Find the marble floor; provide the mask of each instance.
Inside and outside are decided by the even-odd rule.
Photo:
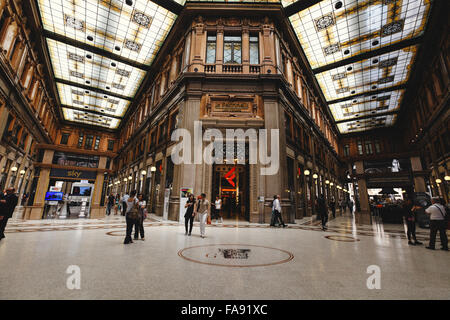
[[[163,221],[152,215],[145,223],[146,240],[123,246],[124,221],[122,216],[112,216],[96,220],[49,220],[31,221],[11,220],[6,231],[6,237],[0,243],[0,299],[268,299],[450,299],[450,253],[439,250],[430,251],[421,246],[407,246],[404,225],[356,225],[349,215],[330,220],[327,232],[321,231],[317,221],[308,218],[299,220],[285,228],[270,228],[266,225],[232,221],[207,226],[205,239],[200,238],[197,222],[192,236],[185,236],[184,227],[175,222]],[[372,271],[368,274],[368,268],[379,268],[379,288],[369,289],[367,283],[374,284]],[[425,243],[428,239],[429,230],[417,228],[418,238]],[[68,289],[75,283],[79,283],[80,289]]]

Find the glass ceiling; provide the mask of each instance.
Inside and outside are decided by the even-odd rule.
[[[409,80],[411,70],[415,61],[418,45],[405,46],[401,49],[395,49],[393,45],[409,39],[413,39],[423,34],[431,5],[432,0],[324,0],[289,17],[291,23],[308,60],[313,69],[322,68],[316,75],[317,80],[341,133],[346,133],[367,130],[382,126],[394,125],[396,118],[394,112],[398,111],[405,90],[398,89]],[[370,53],[379,49],[387,53],[377,55]],[[285,6],[297,1],[283,0]],[[358,59],[361,54],[365,54],[365,58]],[[376,94],[382,88],[385,92]],[[356,122],[357,117],[365,117]]]
[[[131,103],[123,98],[133,99],[147,72],[117,59],[112,59],[110,54],[147,66],[151,64],[174,22],[177,16],[173,13],[151,1],[143,0],[126,1],[120,0],[99,1],[95,0],[38,0],[43,27],[47,32],[65,37],[70,40],[61,42],[48,38],[46,39],[59,95],[63,107],[72,107],[86,109],[82,111],[73,109],[63,108],[63,113],[66,120],[107,127],[113,129],[118,127],[120,119],[107,117],[107,115],[122,117]],[[79,48],[73,40],[104,51],[104,55],[98,54]],[[90,111],[105,113],[103,120]],[[184,4],[185,0],[176,0],[180,4]],[[81,85],[88,90],[77,87]]]
[[[323,0],[305,9],[291,15],[289,19],[313,70],[319,68],[316,78],[341,133],[355,132],[394,124],[404,92],[404,86],[409,79],[419,44],[396,47],[392,46],[409,39],[415,39],[423,34],[429,13],[432,0]],[[175,13],[149,0],[107,0],[37,0],[48,47],[63,113],[66,120],[116,129],[146,75],[145,67],[150,66],[177,17]],[[295,4],[303,5],[304,0],[196,0],[204,2],[221,2],[280,3],[285,7]],[[184,5],[188,0],[166,0]],[[79,47],[78,43],[83,43],[83,49]]]

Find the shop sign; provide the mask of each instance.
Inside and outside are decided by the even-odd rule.
[[[50,172],[50,176],[53,177],[64,177],[78,179],[96,179],[96,174],[98,174],[94,171],[87,171],[68,169],[64,169],[52,168]]]

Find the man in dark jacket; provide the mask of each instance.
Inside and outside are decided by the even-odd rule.
[[[317,200],[317,208],[318,214],[321,220],[322,224],[322,230],[324,231],[327,229],[326,224],[328,220],[328,213],[326,203],[322,195],[321,194]]]
[[[12,186],[6,190],[6,196],[3,197],[0,201],[0,240],[4,238],[5,238],[4,231],[8,221],[8,219],[12,217],[15,208],[18,202],[18,197],[14,194],[15,190]]]

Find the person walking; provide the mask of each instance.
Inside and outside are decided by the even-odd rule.
[[[344,215],[346,211],[346,203],[344,199],[341,199],[340,204],[341,208],[341,212],[343,216]]]
[[[125,244],[133,243],[131,237],[133,226],[137,224],[136,223],[139,218],[139,214],[138,201],[135,197],[137,192],[133,190],[127,199],[126,207],[126,211],[125,215],[126,219],[126,236],[124,241],[124,245]]]
[[[137,220],[136,219],[135,227],[134,240],[138,240],[140,234],[142,242],[143,241],[145,241],[145,236],[143,222],[145,220],[146,216],[146,202],[143,198],[143,194],[139,194],[137,198],[138,200],[138,208],[139,216]]]
[[[408,245],[422,245],[422,243],[417,240],[416,235],[416,216],[417,210],[421,209],[421,207],[419,206],[413,205],[411,200],[407,199],[405,202],[404,207],[403,207],[405,219],[407,227],[407,231]]]
[[[130,196],[126,193],[125,193],[121,200],[122,204],[122,216],[126,216],[125,215],[127,211],[127,201],[129,197]]]
[[[185,220],[185,235],[191,236],[192,229],[193,227],[193,223],[195,215],[194,209],[196,202],[195,198],[193,194],[189,194],[188,200],[185,205],[186,211],[184,216]],[[188,224],[189,226],[189,232],[188,229]]]
[[[350,214],[353,214],[353,206],[354,204],[352,198],[349,198],[348,203],[348,207],[350,211]]]
[[[116,216],[119,210],[120,213],[121,209],[120,203],[121,198],[119,193],[118,192],[115,196],[115,205],[114,207],[115,213]]]
[[[199,219],[200,223],[200,232],[201,238],[205,238],[205,231],[208,214],[210,214],[210,204],[208,200],[206,198],[206,194],[202,193],[199,201],[197,205],[197,209],[196,211],[198,214]]]
[[[287,227],[282,218],[282,214],[281,199],[280,195],[274,195],[274,199],[272,205],[273,218],[273,222],[271,222],[271,226],[275,226],[275,225],[278,221],[280,226],[283,226],[283,228]]]
[[[15,188],[13,187],[9,187],[11,188],[6,189],[6,194],[4,193],[0,201],[0,239],[1,241],[5,237],[4,232],[8,221],[12,216],[15,208],[18,202],[18,198],[15,194]]]
[[[330,203],[330,210],[331,208],[333,218],[336,218],[336,202],[334,198],[335,197],[332,197]]]
[[[444,206],[439,203],[439,198],[433,196],[432,201],[432,205],[427,208],[425,212],[430,215],[430,237],[429,244],[426,248],[431,250],[435,250],[435,243],[437,232],[438,230],[440,234],[441,247],[442,245],[441,250],[447,251],[449,250],[448,245],[448,239],[446,233],[447,224],[446,217],[446,211]]]
[[[221,208],[222,202],[218,195],[217,197],[216,195],[215,206],[215,213],[216,223],[218,223],[220,217],[220,222],[223,223],[223,219],[221,213]]]
[[[109,216],[114,205],[115,199],[114,195],[111,193],[108,197],[107,202],[107,206],[106,215],[108,215]]]
[[[321,219],[322,229],[324,231],[328,230],[326,225],[328,221],[328,212],[327,208],[326,203],[322,195],[321,195],[317,198],[316,202],[319,218]]]

